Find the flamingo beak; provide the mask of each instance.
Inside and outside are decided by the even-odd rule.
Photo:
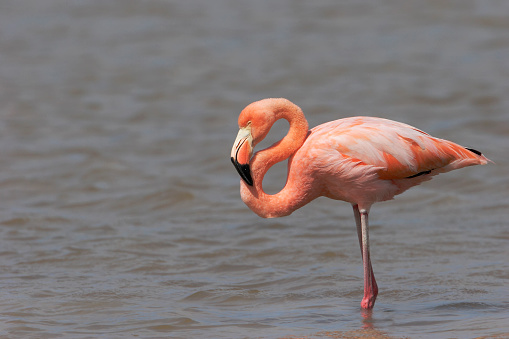
[[[231,151],[231,160],[238,173],[245,183],[251,186],[253,185],[253,180],[251,176],[250,170],[249,163],[252,153],[252,142],[251,127],[246,127],[240,129]]]

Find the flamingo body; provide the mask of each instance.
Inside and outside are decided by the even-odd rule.
[[[372,117],[351,117],[328,122],[309,130],[307,122],[300,108],[286,99],[265,99],[248,105],[239,116],[240,130],[231,152],[231,158],[241,177],[241,198],[260,217],[277,217],[286,216],[316,198],[321,196],[352,203],[364,265],[364,296],[361,306],[367,309],[373,308],[378,291],[369,256],[368,215],[371,206],[377,202],[388,200],[412,187],[430,179],[437,174],[472,165],[483,165],[490,161],[479,152],[442,139],[435,138],[420,130],[405,124],[385,119]],[[278,193],[270,196],[264,192],[262,186],[263,176],[273,164],[289,158],[286,186]],[[287,119],[290,124],[289,132],[282,140],[252,156],[253,147],[266,136],[271,126],[279,119]]]
[[[290,175],[294,172],[293,180],[300,180],[304,178],[315,178],[313,185],[321,186],[320,195],[356,204],[367,209],[374,203],[391,199],[411,187],[431,179],[434,175],[455,169],[485,162],[480,156],[454,143],[432,137],[426,133],[405,124],[385,119],[370,117],[352,117],[325,123],[313,128],[303,144],[291,158]]]

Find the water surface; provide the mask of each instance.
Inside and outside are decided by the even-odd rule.
[[[333,338],[364,337],[387,338],[496,338],[509,336],[508,244],[509,172],[509,6],[503,1],[421,2],[396,1],[314,2],[286,1],[148,1],[6,0],[0,6],[0,336],[7,338]],[[361,312],[362,268],[351,207],[347,204],[320,198],[286,218],[267,220],[256,217],[239,199],[239,179],[228,158],[237,130],[236,117],[248,103],[266,97],[286,97],[302,107],[311,126],[350,115],[372,115],[406,122],[432,134],[482,151],[496,163],[445,174],[391,201],[375,205],[371,212],[372,260],[380,291],[374,312]],[[284,164],[269,172],[264,186],[274,193],[284,184]],[[286,126],[278,123],[271,139],[281,138]]]

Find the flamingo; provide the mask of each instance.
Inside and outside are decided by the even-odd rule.
[[[361,307],[368,310],[373,308],[378,293],[378,289],[370,259],[368,224],[369,210],[374,203],[388,200],[412,187],[429,180],[435,175],[468,166],[486,164],[491,161],[475,149],[463,147],[450,141],[436,138],[410,125],[381,118],[361,116],[341,119],[325,123],[309,130],[307,121],[301,109],[285,98],[269,98],[249,104],[241,113],[238,119],[239,131],[231,151],[231,160],[241,177],[240,192],[243,202],[260,217],[269,218],[286,216],[320,196],[347,202],[352,204],[363,262],[364,292]],[[263,192],[262,183],[265,174],[271,166],[288,158],[287,182],[280,192],[270,195]],[[268,133],[272,125],[279,119],[286,119],[289,123],[289,131],[285,137],[271,146],[254,154],[253,149]]]

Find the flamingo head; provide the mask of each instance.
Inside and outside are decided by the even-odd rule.
[[[250,104],[239,114],[238,123],[240,129],[231,152],[231,160],[241,177],[248,186],[253,186],[253,181],[250,169],[250,161],[253,154],[253,149],[268,133],[271,127],[277,119],[277,113],[275,109],[281,106],[288,105],[289,101],[285,99],[265,99]]]
[[[249,123],[246,127],[240,128],[236,139],[233,145],[231,152],[231,160],[234,166],[239,174],[246,184],[253,186],[253,180],[251,176],[249,163],[252,155],[253,147],[253,141],[250,124]]]

